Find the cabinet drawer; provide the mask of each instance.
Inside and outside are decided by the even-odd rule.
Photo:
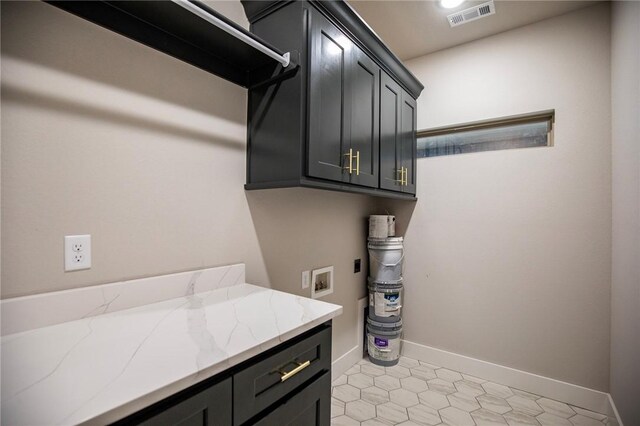
[[[233,376],[234,412],[234,425],[241,425],[273,404],[279,401],[289,393],[322,371],[329,371],[331,360],[331,328],[327,327],[289,346],[284,347],[279,351],[239,372]]]
[[[283,404],[279,406],[260,420],[255,423],[255,426],[328,426],[330,422],[331,405],[331,391],[330,372],[326,372],[321,376],[301,391],[297,393]]]
[[[231,386],[232,388],[231,377],[225,380],[202,391],[178,403],[167,408],[163,411],[140,423],[136,421],[124,422],[124,424],[138,424],[146,426],[163,426],[167,425],[184,426],[231,426]]]

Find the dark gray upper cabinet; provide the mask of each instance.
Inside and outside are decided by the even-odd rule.
[[[242,1],[254,34],[284,50],[295,52],[299,57],[300,68],[287,76],[250,89],[248,104],[249,117],[248,130],[247,189],[303,186],[399,198],[415,199],[415,100],[423,87],[355,13],[342,1]],[[397,98],[394,105],[388,105],[389,93],[385,92],[385,80],[394,87]],[[393,147],[382,144],[393,126]]]
[[[415,181],[417,149],[416,142],[416,101],[393,80],[383,72],[381,79],[380,124],[380,188],[414,195],[416,191],[416,185]]]
[[[310,85],[309,110],[308,171],[309,176],[331,180],[349,182],[350,175],[344,167],[345,154],[350,148],[351,97],[349,92],[351,88],[350,81],[350,56],[354,45],[338,29],[318,13],[311,18],[311,38],[309,84]]]
[[[404,170],[404,183],[402,191],[411,194],[416,194],[416,162],[417,154],[416,131],[416,100],[412,98],[409,94],[403,91],[401,101],[402,101],[400,111],[401,115],[400,138],[400,154],[398,158],[398,163]]]
[[[380,67],[355,45],[334,25],[320,14],[314,14],[311,21],[309,89],[309,106],[308,173],[310,177],[318,178],[378,188],[378,153],[379,83]]]
[[[401,125],[402,97],[402,90],[398,84],[387,75],[383,73],[381,77],[380,116],[380,187],[387,190],[396,191],[401,191],[403,179],[401,165],[399,161],[401,157],[400,129]]]
[[[355,160],[356,172],[351,174],[351,182],[373,188],[378,188],[379,156],[379,124],[380,112],[379,108],[380,82],[380,67],[356,46],[353,50],[351,71],[352,75],[350,82],[351,90],[351,131],[350,136],[352,153],[357,156]]]

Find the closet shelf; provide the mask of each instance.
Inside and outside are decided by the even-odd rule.
[[[298,52],[283,52],[238,25],[199,1],[181,0],[163,0],[161,1],[47,1],[52,5],[202,69],[241,86],[249,88],[259,85],[268,80],[288,75],[297,68]]]

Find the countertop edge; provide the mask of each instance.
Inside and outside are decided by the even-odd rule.
[[[80,422],[81,425],[109,424],[122,419],[189,387],[223,372],[263,352],[289,340],[317,326],[342,314],[344,308],[340,305],[336,310],[309,322],[295,329],[291,330],[232,357],[223,362],[217,364],[158,389],[141,397],[137,398],[111,410]]]

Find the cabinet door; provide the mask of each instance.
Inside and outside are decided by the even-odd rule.
[[[380,87],[380,160],[380,188],[395,191],[402,191],[401,178],[401,155],[402,157],[400,132],[401,122],[402,98],[402,90],[399,85],[384,72],[381,72]]]
[[[348,182],[350,176],[344,170],[346,155],[349,149],[348,135],[350,127],[351,99],[349,92],[349,67],[352,44],[338,29],[319,13],[313,13],[311,17],[310,46],[309,95],[308,168],[308,176],[338,181]]]
[[[321,329],[300,341],[271,355],[264,359],[256,362],[235,374],[233,378],[234,396],[234,426],[245,425],[249,420],[276,404],[317,375],[322,374],[322,371],[330,370],[331,362],[331,327],[321,328]],[[296,366],[308,364],[296,374],[282,382],[282,371],[292,371]]]
[[[357,171],[351,172],[351,183],[377,188],[378,186],[379,150],[379,122],[380,68],[362,51],[355,45],[352,50],[351,82],[351,129],[350,136],[352,153],[358,157],[353,159],[353,167],[357,167]]]
[[[147,426],[160,426],[169,425],[192,426],[230,426],[232,423],[231,419],[232,413],[232,390],[231,377],[194,395],[183,401],[171,406],[165,410],[140,424]]]
[[[414,194],[416,193],[416,164],[417,152],[416,129],[416,101],[408,93],[403,90],[402,93],[401,119],[400,138],[401,151],[400,166],[404,168],[405,178],[405,183],[401,190],[404,192]]]
[[[330,372],[326,372],[313,382],[298,392],[292,397],[259,421],[254,424],[257,426],[329,426],[331,413],[331,393]]]

